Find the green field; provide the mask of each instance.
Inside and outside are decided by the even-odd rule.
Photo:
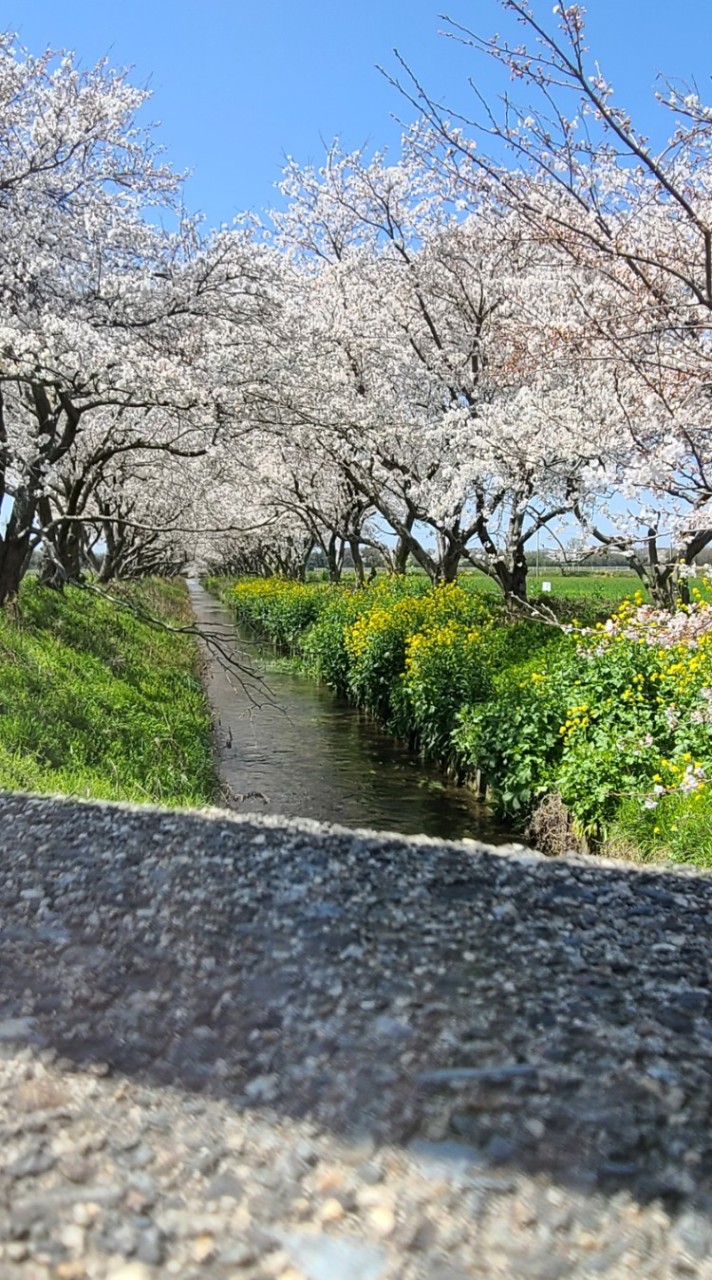
[[[563,572],[555,569],[538,574],[530,573],[528,577],[528,598],[533,602],[540,598],[545,601],[548,595],[560,598],[582,598],[616,603],[642,589],[640,581],[635,573],[624,571]],[[477,571],[465,572],[460,575],[461,584],[485,591],[499,592],[499,587],[493,581]],[[542,591],[542,582],[550,582],[551,592]],[[647,594],[643,589],[643,595],[647,601]]]
[[[574,599],[580,598],[615,604],[639,591],[647,602],[648,595],[636,574],[628,570],[571,570],[563,572],[559,567],[528,574],[528,598],[533,602],[541,598],[545,603],[547,596]],[[458,575],[458,581],[463,587],[500,595],[500,588],[493,580],[475,569],[463,568]],[[309,574],[309,581],[326,581],[326,573],[322,570],[317,570]],[[345,569],[341,580],[349,586],[355,582],[353,571]],[[409,569],[409,574],[425,578],[424,572],[418,568]],[[544,581],[551,584],[551,592],[542,591],[541,585]],[[702,586],[702,580],[693,580],[691,585]],[[386,576],[384,570],[378,570],[378,578]]]

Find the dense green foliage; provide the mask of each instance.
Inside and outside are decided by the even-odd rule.
[[[308,671],[375,715],[426,754],[467,774],[482,773],[494,807],[522,827],[554,796],[559,801],[557,838],[612,852],[712,862],[711,803],[707,778],[712,775],[712,609],[700,599],[686,615],[693,634],[656,635],[639,594],[621,606],[608,624],[601,621],[600,600],[575,602],[580,617],[560,628],[537,620],[508,618],[500,601],[464,578],[458,585],[432,587],[420,576],[380,579],[367,590],[260,579],[248,579],[224,590],[242,620],[297,654]],[[574,609],[563,600],[560,612],[567,618]]]
[[[712,775],[712,635],[702,629],[697,636],[656,635],[654,630],[635,625],[636,607],[624,605],[607,627],[582,629],[563,639],[544,664],[535,660],[500,677],[496,698],[483,706],[464,709],[456,737],[467,758],[496,780],[499,806],[511,814],[529,810],[537,799],[556,791],[574,820],[575,829],[584,835],[686,857],[692,846],[688,824],[698,827],[698,816],[707,804],[707,778]],[[702,604],[687,616],[705,626],[710,609]],[[711,846],[709,836],[694,852],[707,860]]]
[[[466,584],[431,586],[423,576],[411,575],[401,578],[383,577],[366,590],[291,582],[278,579],[249,579],[225,588],[223,594],[236,609],[239,619],[281,645],[298,653],[307,671],[376,716],[392,730],[432,757],[457,767],[461,758],[453,733],[461,707],[493,697],[495,676],[510,664],[559,641],[559,630],[538,622],[513,622],[507,618],[501,601]],[[301,633],[295,631],[295,618],[309,619]]]
[[[85,590],[70,588],[61,593],[42,588],[31,577],[25,581],[16,610],[0,612],[0,787],[62,793],[78,796],[183,805],[209,804],[215,793],[210,721],[198,673],[197,648],[192,637],[141,622],[134,611],[143,611],[176,627],[191,620],[184,586],[155,581],[113,588],[118,604]]]

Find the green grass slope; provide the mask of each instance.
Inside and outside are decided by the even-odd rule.
[[[160,629],[141,621],[128,609],[85,590],[70,588],[61,593],[39,587],[34,579],[28,579],[14,609],[0,612],[0,788],[62,793],[79,796],[174,805],[203,805],[213,801],[216,783],[212,759],[210,718],[198,671],[198,651],[193,637]],[[190,610],[183,585],[154,581],[113,588],[112,593],[122,604],[131,604],[175,626],[190,622]]]

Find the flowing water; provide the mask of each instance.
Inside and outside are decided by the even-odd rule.
[[[233,795],[245,797],[237,805],[240,812],[264,812],[360,827],[453,839],[469,838],[505,844],[518,837],[499,824],[472,792],[454,785],[443,772],[424,766],[418,756],[378,727],[372,720],[306,676],[285,667],[270,647],[236,626],[231,612],[192,578],[188,586],[196,619],[202,631],[217,639],[222,650],[238,661],[243,671],[238,675],[212,646],[208,657],[207,686],[218,730],[220,776]]]

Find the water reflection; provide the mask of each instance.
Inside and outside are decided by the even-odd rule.
[[[222,644],[233,649],[254,675],[246,691],[215,657],[211,658],[208,688],[219,723],[222,775],[234,793],[260,792],[267,803],[250,796],[239,809],[312,818],[322,821],[452,839],[479,838],[495,844],[518,838],[498,824],[471,792],[453,785],[443,772],[423,767],[419,758],[358,711],[339,700],[326,688],[276,662],[271,648],[234,627],[230,612],[193,580],[188,587],[200,626],[220,635]],[[255,672],[263,676],[269,693],[254,684]]]

